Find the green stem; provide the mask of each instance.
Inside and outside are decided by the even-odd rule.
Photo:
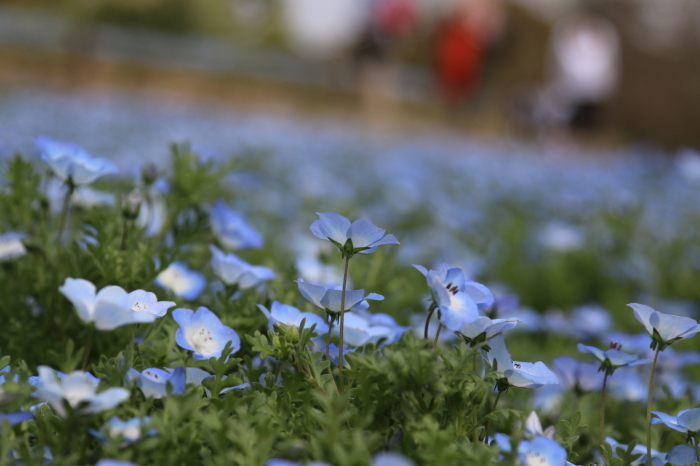
[[[601,394],[600,420],[600,444],[602,445],[605,441],[605,407],[606,387],[608,375],[608,372],[606,371],[603,381],[602,389]]]
[[[326,360],[330,362],[330,352],[331,336],[334,319],[330,314],[328,314],[329,320],[329,327],[327,335],[327,343],[325,351]],[[332,370],[330,364],[329,367],[329,372],[332,377]]]
[[[70,205],[70,199],[74,191],[75,187],[70,177],[68,181],[66,181],[67,191],[65,195],[60,220],[58,232],[58,243],[60,248],[60,246],[67,219],[69,209]]]
[[[488,440],[489,433],[490,427],[490,418],[486,423],[484,434],[484,443],[487,444]],[[500,398],[502,392],[500,390],[497,394],[496,398],[489,414],[493,413],[496,409],[497,404]]]
[[[438,327],[438,329],[435,336],[433,347],[433,349],[435,349],[437,345],[441,330],[443,326],[441,322]]]
[[[651,417],[652,397],[655,368],[660,350],[660,346],[657,346],[651,368],[651,371],[648,389],[647,408],[647,419],[646,423],[647,431],[646,441],[647,445],[647,466],[652,466],[651,445]]]
[[[85,348],[84,346],[84,351],[83,358],[81,366],[81,370],[85,371],[86,370],[89,357],[89,353],[90,353],[93,341],[94,335],[94,331],[91,329],[88,330],[89,333],[87,342]]]
[[[134,359],[135,347],[135,339],[136,331],[138,324],[137,324],[133,326],[130,344],[129,357],[129,368],[133,368]]]
[[[345,302],[346,288],[349,263],[350,257],[346,257],[345,263],[342,289],[341,294],[340,317],[339,340],[339,376],[340,394],[344,392],[343,374],[344,356],[343,352],[344,342],[344,324]]]
[[[428,340],[429,328],[429,324],[431,319],[434,312],[437,308],[437,306],[434,301],[429,308],[428,311],[428,316],[427,316],[425,325],[424,330],[424,338]]]

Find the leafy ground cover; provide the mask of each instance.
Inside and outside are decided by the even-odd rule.
[[[172,145],[168,165],[143,164],[133,181],[108,160],[93,158],[77,145],[39,138],[34,154],[6,159],[0,203],[1,325],[0,460],[4,464],[197,464],[309,464],[313,461],[336,465],[445,464],[638,464],[647,453],[652,463],[693,464],[697,457],[699,399],[696,306],[698,298],[698,207],[692,155],[675,168],[655,161],[617,160],[568,167],[529,157],[489,158],[424,157],[403,146],[377,153],[345,149],[343,157],[326,158],[327,145],[296,147],[297,157],[275,150],[246,149],[226,160],[203,159],[187,145]]]

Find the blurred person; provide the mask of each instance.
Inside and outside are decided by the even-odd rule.
[[[502,33],[504,21],[504,9],[502,3],[496,0],[458,0],[437,30],[434,51],[434,62],[438,92],[448,105],[455,106],[469,99],[476,89],[482,75],[486,54],[491,43]]]
[[[600,125],[603,106],[613,93],[619,81],[620,69],[620,47],[618,34],[612,23],[601,17],[589,13],[563,19],[555,26],[551,39],[551,49],[550,80],[536,98],[533,118],[536,125],[542,127],[569,127],[575,129],[594,128]]]

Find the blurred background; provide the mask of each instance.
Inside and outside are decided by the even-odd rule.
[[[313,120],[336,118],[382,131],[436,129],[483,138],[514,138],[564,150],[581,144],[595,148],[640,144],[673,153],[683,147],[700,149],[700,3],[696,0],[129,0],[1,0],[0,5],[0,106],[4,143],[16,146],[17,107],[26,104],[37,110],[36,118],[42,120],[41,103],[86,95],[128,98],[154,106],[177,104],[280,114],[295,119],[304,114]],[[56,122],[34,126],[57,137],[72,136]],[[120,119],[116,108],[102,118]],[[191,138],[184,129],[180,139]]]

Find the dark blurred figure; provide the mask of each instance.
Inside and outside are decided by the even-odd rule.
[[[478,86],[483,70],[485,57],[490,45],[502,32],[504,20],[504,10],[502,4],[495,0],[460,0],[437,29],[435,42],[434,59],[438,91],[448,105],[454,107],[468,100]]]

